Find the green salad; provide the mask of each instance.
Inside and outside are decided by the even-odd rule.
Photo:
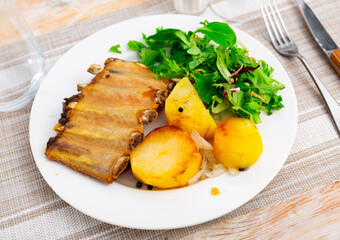
[[[156,28],[156,33],[150,36],[143,35],[143,42],[136,41],[132,40],[128,42],[128,47],[138,52],[141,58],[140,62],[146,65],[155,73],[157,78],[168,78],[176,81],[184,77],[188,77],[192,82],[199,96],[214,117],[227,111],[238,117],[248,118],[256,123],[261,123],[260,112],[263,111],[270,115],[275,110],[280,110],[283,106],[281,96],[277,94],[279,90],[283,89],[285,85],[272,78],[273,69],[264,61],[255,59],[249,56],[247,49],[237,38],[232,28],[227,23],[202,21],[202,26],[194,31],[185,32],[181,30],[170,28],[166,29],[160,28]]]

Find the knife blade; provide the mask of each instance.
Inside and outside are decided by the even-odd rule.
[[[296,0],[297,5],[305,20],[310,31],[318,44],[323,50],[329,59],[330,62],[332,66],[338,74],[340,77],[340,50],[339,48],[331,37],[325,29],[314,13],[308,5],[302,0]]]

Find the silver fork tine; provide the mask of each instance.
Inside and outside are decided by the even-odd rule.
[[[272,16],[270,15],[273,15],[269,12],[268,7],[266,4],[264,7],[268,17],[268,20],[273,30],[274,34],[276,38],[276,41],[278,41],[279,45],[283,45],[283,42],[281,40],[277,31],[277,27],[274,21],[273,20]]]
[[[285,25],[281,16],[280,11],[279,11],[275,1],[273,1],[273,4],[275,9],[278,14],[279,19],[284,31],[288,38],[289,38],[290,42],[293,42],[293,40],[290,35]]]
[[[278,46],[277,42],[274,37],[268,21],[268,17],[264,9],[264,6],[261,6],[261,9],[265,23],[265,25],[269,34],[271,41],[275,48],[278,48]]]
[[[272,15],[277,27],[282,39],[285,43],[286,44],[288,44],[288,40],[284,34],[283,35],[282,26],[283,24],[281,20],[280,24],[276,15],[279,15],[280,17],[280,11],[279,13],[277,6],[274,11],[273,4],[276,6],[275,2],[274,1],[270,1],[269,4],[270,10],[271,8]]]

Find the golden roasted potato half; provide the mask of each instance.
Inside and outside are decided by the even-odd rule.
[[[208,140],[213,139],[216,127],[216,123],[208,111],[199,97],[195,89],[188,78],[184,78],[178,82],[167,99],[165,103],[165,112],[167,123],[178,127],[190,134],[194,131],[198,132],[202,137]]]
[[[222,120],[216,129],[214,139],[213,149],[215,158],[226,167],[229,168],[243,169],[252,165],[256,162],[262,153],[263,149],[262,139],[254,123],[248,119],[231,117],[227,119]]]
[[[131,151],[130,160],[132,171],[135,178],[146,184],[165,189],[183,186],[187,184],[189,179],[191,179],[200,169],[202,158],[198,149],[191,137],[183,130],[175,126],[165,126],[153,130],[147,135],[141,144]]]

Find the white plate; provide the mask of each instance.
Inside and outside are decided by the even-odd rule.
[[[244,42],[253,57],[267,61],[275,70],[274,75],[276,79],[285,84],[286,88],[279,93],[283,96],[284,108],[271,116],[261,115],[263,122],[257,125],[263,140],[264,150],[259,160],[247,171],[235,177],[227,174],[202,181],[192,186],[178,189],[158,191],[150,191],[143,189],[137,189],[133,177],[126,173],[115,182],[111,184],[107,184],[78,172],[58,162],[50,160],[43,154],[49,137],[56,135],[51,129],[58,121],[61,111],[63,98],[68,97],[76,93],[76,83],[88,83],[93,76],[86,72],[87,67],[93,63],[103,64],[106,58],[113,56],[128,60],[137,60],[137,54],[129,50],[126,46],[129,40],[142,40],[142,33],[149,35],[154,33],[156,27],[162,26],[166,28],[179,28],[183,30],[195,30],[203,19],[199,17],[183,15],[157,15],[128,20],[114,25],[102,30],[83,40],[61,57],[48,74],[42,84],[35,98],[30,119],[30,142],[34,158],[41,173],[53,190],[64,200],[78,210],[92,217],[105,222],[121,226],[140,229],[169,229],[190,226],[217,218],[239,207],[251,199],[264,188],[276,175],[284,163],[291,149],[295,136],[297,125],[297,106],[296,99],[290,79],[282,66],[269,50],[256,40],[244,32],[234,28],[238,38]],[[116,44],[121,44],[123,53],[119,55],[107,52],[109,48]],[[213,197],[210,192],[212,187],[217,187],[222,194]],[[164,124],[162,117],[150,127]],[[146,133],[151,130],[148,126]]]

